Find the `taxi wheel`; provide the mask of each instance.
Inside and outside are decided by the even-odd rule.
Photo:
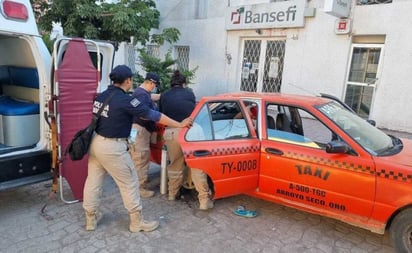
[[[390,231],[393,244],[395,248],[396,252],[412,252],[412,207],[399,213],[394,219],[392,223]]]

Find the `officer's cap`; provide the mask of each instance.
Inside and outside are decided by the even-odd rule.
[[[158,75],[155,73],[150,72],[146,74],[145,80],[149,80],[153,82],[158,86],[160,83],[160,79],[159,75]]]
[[[132,77],[133,75],[132,71],[131,70],[128,66],[124,65],[117,65],[112,71],[109,76],[112,81],[116,83],[122,83],[128,78]]]

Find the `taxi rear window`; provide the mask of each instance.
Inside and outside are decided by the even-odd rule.
[[[243,112],[241,111],[239,103],[236,101],[226,101],[222,102],[213,102],[205,103],[195,118],[193,126],[187,132],[185,137],[187,141],[223,140],[234,139],[249,138],[250,134],[246,119],[242,116]]]

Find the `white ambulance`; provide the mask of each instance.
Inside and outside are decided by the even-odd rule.
[[[87,157],[80,161],[72,162],[64,153],[66,147],[75,133],[90,122],[92,114],[92,106],[93,100],[97,93],[105,89],[110,82],[108,76],[113,64],[114,47],[110,43],[98,42],[83,39],[61,38],[56,41],[52,56],[48,51],[39,33],[29,0],[0,0],[0,161],[0,190],[7,189],[46,180],[52,180],[53,191],[58,191],[57,186],[62,184],[64,178],[73,192],[74,199],[81,200],[83,187],[87,171]]]

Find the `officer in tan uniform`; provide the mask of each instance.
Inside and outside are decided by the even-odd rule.
[[[99,213],[98,211],[103,181],[106,174],[110,174],[120,191],[124,206],[128,212],[130,217],[129,232],[150,231],[155,230],[159,225],[158,221],[145,221],[142,215],[142,205],[140,197],[138,176],[129,152],[128,151],[128,139],[131,129],[134,117],[139,116],[176,128],[189,126],[193,123],[192,119],[188,118],[178,122],[144,105],[137,99],[130,96],[126,93],[132,86],[132,72],[126,65],[119,65],[112,70],[110,77],[114,84],[96,98],[93,108],[93,112],[96,113],[110,94],[115,93],[102,112],[98,122],[89,152],[88,169],[88,174],[84,189],[83,207],[86,215],[86,230],[91,231],[95,230],[97,225]]]
[[[148,175],[150,164],[150,144],[151,134],[155,129],[155,122],[142,117],[136,116],[133,123],[132,128],[136,135],[135,139],[132,144],[131,153],[132,158],[138,173],[139,178],[140,194],[142,198],[149,198],[154,196],[155,192],[149,189],[148,188]],[[138,99],[141,103],[147,105],[150,109],[155,109],[151,92],[160,84],[160,78],[157,74],[148,72],[146,75],[144,82],[138,87],[134,91],[132,96]]]
[[[185,88],[186,82],[186,77],[177,70],[174,73],[171,79],[171,89],[162,94],[160,98],[160,111],[171,118],[178,121],[190,116],[195,106],[196,102],[194,93],[190,89]],[[178,141],[178,138],[181,128],[175,128],[170,126],[165,129],[164,137],[168,155],[170,162],[167,167],[168,179],[168,200],[175,200],[178,193],[183,182],[184,170],[185,166],[183,153],[180,145]],[[210,197],[210,190],[207,181],[207,175],[200,170],[193,168],[191,170],[192,179],[198,193],[199,201],[199,209],[204,210],[213,208],[213,203]]]

